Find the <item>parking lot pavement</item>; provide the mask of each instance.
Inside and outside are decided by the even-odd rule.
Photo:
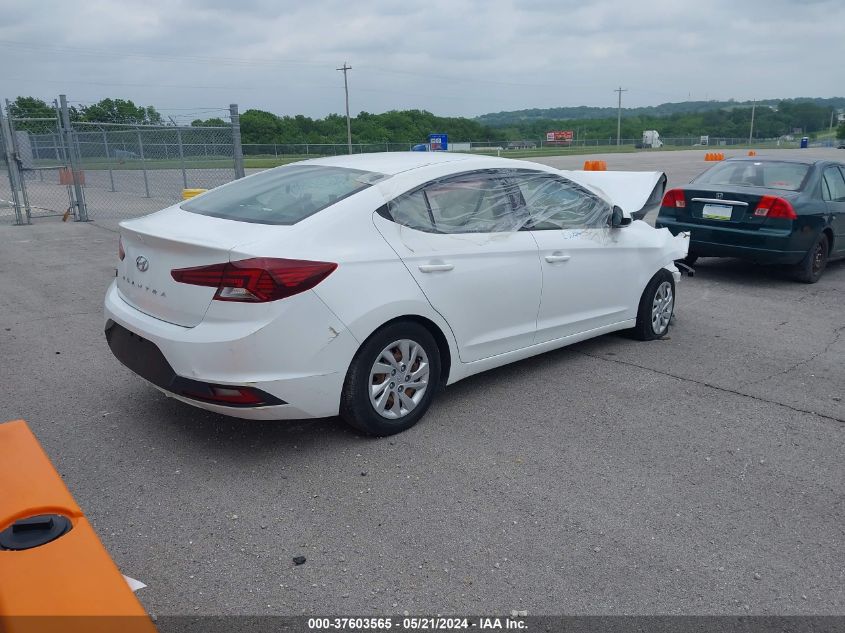
[[[668,339],[644,344],[613,334],[470,378],[446,389],[420,425],[391,439],[367,439],[349,431],[337,420],[277,423],[238,421],[193,409],[162,396],[112,359],[102,333],[101,301],[116,258],[116,236],[97,226],[45,221],[29,227],[0,226],[0,351],[0,419],[26,417],[123,572],[149,585],[137,595],[154,614],[323,614],[480,613],[525,610],[531,613],[843,614],[845,438],[845,263],[834,263],[817,285],[796,284],[777,271],[730,260],[702,259],[696,277],[678,285],[677,319]],[[293,556],[306,556],[306,564],[294,566]]]
[[[585,160],[605,160],[608,170],[625,170],[662,171],[667,174],[669,188],[683,185],[714,164],[704,160],[707,151],[724,153],[726,158],[743,157],[747,156],[748,150],[731,149],[721,149],[717,146],[692,150],[665,151],[647,150],[639,152],[560,156],[529,159],[561,169],[582,169]],[[819,159],[845,161],[845,151],[832,148],[809,148],[807,149],[790,149],[756,150],[758,157],[785,157]]]

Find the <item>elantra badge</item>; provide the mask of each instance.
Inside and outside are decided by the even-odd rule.
[[[148,270],[149,266],[149,262],[147,258],[143,256],[138,256],[136,259],[136,267],[140,272],[144,272]]]

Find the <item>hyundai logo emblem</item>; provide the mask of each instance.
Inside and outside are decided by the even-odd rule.
[[[138,256],[136,259],[136,266],[139,271],[144,272],[148,270],[149,266],[149,262],[147,258],[143,256]]]
[[[720,192],[718,193],[716,193],[716,197],[720,199],[722,199],[724,196],[724,194]]]

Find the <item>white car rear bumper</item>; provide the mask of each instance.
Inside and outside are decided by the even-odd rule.
[[[203,409],[246,419],[295,419],[337,416],[342,387],[347,370],[359,344],[345,326],[326,306],[314,292],[308,291],[275,303],[270,311],[264,305],[253,320],[243,317],[254,306],[213,301],[202,323],[191,328],[171,324],[141,312],[122,299],[116,285],[112,283],[105,297],[105,315],[107,327],[111,321],[151,343],[160,351],[173,373],[180,378],[214,385],[251,387],[285,402],[270,406],[238,407],[197,400],[172,391],[172,385],[133,369],[167,395]]]

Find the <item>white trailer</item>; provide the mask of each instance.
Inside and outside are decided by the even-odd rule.
[[[645,148],[660,148],[664,143],[659,139],[659,135],[658,131],[654,130],[645,130],[642,135],[642,146]]]

